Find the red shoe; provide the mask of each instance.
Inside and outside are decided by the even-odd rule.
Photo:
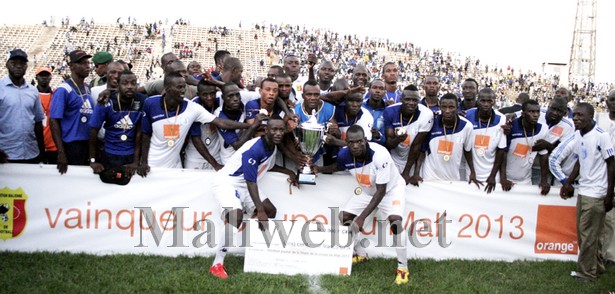
[[[209,272],[213,275],[219,278],[223,279],[227,279],[228,277],[228,276],[224,267],[221,263],[219,263],[210,267]]]

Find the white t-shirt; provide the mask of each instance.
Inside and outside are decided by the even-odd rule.
[[[368,141],[371,141],[372,137],[371,129],[373,124],[373,118],[369,111],[362,107],[361,110],[360,117],[355,121],[346,121],[343,116],[341,121],[338,116],[338,111],[344,111],[344,108],[336,108],[336,120],[339,126],[339,129],[341,133],[342,140],[345,140],[346,136],[346,132],[352,124],[356,124],[362,127],[363,130]]]
[[[200,137],[208,151],[217,162],[221,165],[220,150],[220,139],[218,133],[218,128],[212,123],[202,124],[197,123],[196,127],[200,128]],[[188,144],[185,150],[185,168],[207,169],[210,170],[214,167],[198,152],[191,139],[189,139]],[[189,133],[190,137],[195,136],[194,129]],[[192,101],[202,107],[195,99],[199,99],[198,97],[192,100]],[[195,128],[194,124],[191,128]]]
[[[577,139],[574,150],[578,158],[580,164],[580,168],[578,180],[579,184],[578,189],[578,194],[594,198],[602,198],[606,196],[608,183],[606,159],[615,155],[609,134],[595,124],[593,129],[584,135],[580,135],[580,131],[576,131],[575,135]]]
[[[444,133],[444,128],[442,124],[442,116],[438,115],[434,120],[434,124],[423,148],[426,155],[423,167],[423,176],[424,180],[445,180],[456,181],[460,180],[460,166],[465,151],[471,151],[473,144],[473,125],[465,118],[458,116],[458,120],[455,129],[446,129],[446,137]]]
[[[151,137],[148,160],[148,164],[152,167],[182,168],[180,156],[180,152],[191,127],[194,122],[211,123],[216,117],[200,106],[184,98],[178,115],[176,116],[174,111],[165,112],[162,103],[162,96],[152,96],[145,101],[143,108],[144,115],[142,123],[143,133],[151,135]]]
[[[354,178],[365,194],[372,196],[375,194],[377,189],[376,184],[387,184],[386,192],[388,193],[398,185],[405,186],[405,182],[395,167],[391,157],[387,149],[376,143],[368,142],[369,152],[370,156],[364,161],[358,162],[347,147],[342,148],[338,154],[337,163],[338,170],[342,171],[347,170]]]
[[[409,122],[405,121],[400,121],[401,117],[401,103],[397,103],[385,108],[383,114],[385,129],[393,129],[402,128],[403,130],[408,136],[405,141],[400,143],[394,148],[390,150],[391,156],[400,173],[403,171],[407,162],[408,155],[411,146],[419,132],[428,132],[432,129],[434,116],[432,111],[424,105],[419,104]],[[413,167],[409,174],[413,174]]]
[[[479,122],[478,111],[477,107],[466,111],[466,117],[473,125],[472,139],[471,140],[473,147],[472,151],[475,173],[478,181],[486,181],[490,174],[494,166],[497,149],[506,149],[506,137],[501,127],[506,123],[506,117],[492,110],[491,118],[488,123]],[[469,167],[466,166],[466,175],[470,175]],[[495,181],[499,183],[499,178],[496,173]]]
[[[532,166],[537,154],[544,155],[548,154],[548,150],[545,149],[538,152],[531,150],[537,140],[546,139],[549,132],[546,124],[537,123],[534,130],[524,129],[521,117],[512,121],[512,127],[511,132],[507,137],[508,150],[506,159],[507,163],[506,173],[507,179],[515,183],[531,184]]]

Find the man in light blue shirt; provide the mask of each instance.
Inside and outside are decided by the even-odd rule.
[[[24,78],[27,68],[28,57],[26,53],[20,49],[16,49],[10,52],[9,58],[6,63],[8,74],[4,79],[0,80],[0,142],[2,142],[2,148],[8,156],[8,161],[16,163],[36,163],[40,161],[44,155],[44,150],[43,127],[42,122],[44,118],[43,108],[38,95],[38,90],[33,86],[27,83]]]

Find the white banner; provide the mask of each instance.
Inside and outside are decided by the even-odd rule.
[[[0,167],[0,250],[21,251],[59,251],[84,252],[93,254],[138,253],[174,256],[181,255],[212,255],[222,226],[219,217],[220,209],[215,202],[211,190],[212,172],[155,168],[147,178],[135,176],[127,186],[102,183],[89,167],[70,167],[67,174],[61,176],[53,166],[5,164]],[[520,259],[541,259],[576,260],[577,247],[574,199],[560,200],[557,187],[547,196],[540,196],[538,186],[515,185],[510,193],[499,190],[489,194],[463,182],[425,182],[419,187],[407,186],[406,191],[406,212],[403,216],[408,235],[408,254],[410,258],[515,260]],[[291,195],[284,174],[270,173],[259,185],[277,208],[276,220],[316,220],[333,227],[338,225],[337,213],[354,194],[355,180],[348,175],[318,175],[316,186],[302,186],[300,190],[293,186]],[[367,251],[370,256],[395,257],[389,229],[378,229],[386,224],[378,214],[372,221],[366,221],[364,236],[369,242]],[[232,252],[243,252],[239,241]]]

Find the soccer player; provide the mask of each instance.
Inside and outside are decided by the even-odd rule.
[[[389,149],[394,162],[405,181],[414,185],[418,186],[419,178],[419,170],[415,168],[416,163],[420,152],[420,148],[433,125],[433,112],[425,106],[419,103],[420,98],[418,90],[415,85],[410,85],[403,89],[401,97],[401,102],[393,105],[386,108],[383,114],[386,137],[386,147]]]
[[[372,137],[372,132],[373,118],[369,112],[365,109],[362,106],[363,99],[361,93],[354,93],[347,96],[345,105],[336,106],[335,119],[337,121],[341,134],[341,140],[336,139],[334,145],[341,147],[346,146],[345,141],[347,129],[351,126],[357,124],[363,128],[368,140],[371,141]]]
[[[224,279],[228,277],[224,265],[224,259],[229,245],[234,235],[238,233],[238,229],[242,224],[244,212],[251,217],[256,216],[259,221],[259,227],[263,230],[267,229],[267,220],[276,216],[276,208],[263,191],[258,188],[257,182],[265,176],[269,170],[287,174],[292,184],[297,185],[296,176],[292,171],[275,165],[275,160],[277,149],[286,130],[286,125],[282,119],[272,118],[268,120],[265,136],[251,139],[235,152],[229,161],[221,170],[216,173],[216,179],[213,183],[212,189],[216,200],[224,210],[221,217],[232,226],[232,235],[219,234],[220,238],[213,263],[209,270],[212,275]]]
[[[89,76],[90,70],[90,59],[92,56],[81,50],[76,50],[69,53],[70,77],[58,86],[52,97],[50,116],[50,125],[54,142],[57,148],[57,168],[61,175],[67,172],[68,165],[87,165],[89,152],[89,133],[90,129],[88,123],[93,112],[93,108],[94,102],[91,95],[89,86],[84,82],[85,78]]]
[[[386,140],[384,124],[383,113],[387,105],[386,104],[383,99],[385,90],[385,84],[383,80],[377,79],[370,83],[368,92],[371,97],[364,99],[363,108],[367,110],[372,116],[374,120],[372,126],[372,141],[380,144],[384,146]]]
[[[506,118],[493,110],[495,95],[494,91],[490,88],[484,88],[479,91],[478,98],[478,107],[467,111],[465,116],[473,125],[472,143],[473,145],[472,154],[477,181],[486,182],[485,190],[488,194],[495,188],[498,172],[502,163],[506,156],[506,136],[501,128],[506,125]],[[505,173],[500,175],[500,182],[504,191],[510,191],[512,183],[506,179]],[[470,174],[469,167],[466,165],[466,174]]]
[[[578,160],[571,174],[560,191],[560,196],[565,199],[572,197],[575,193],[571,183],[578,180],[577,215],[577,228],[579,252],[576,271],[570,274],[579,281],[590,281],[596,279],[599,274],[606,272],[605,261],[602,254],[603,243],[599,241],[605,227],[605,214],[613,208],[613,191],[615,178],[614,155],[613,145],[607,132],[601,129],[593,120],[594,110],[589,103],[580,103],[573,109],[573,121],[576,128],[574,153],[578,156]]]
[[[214,124],[204,124],[196,123],[191,126],[190,132],[191,140],[189,141],[185,151],[185,156],[184,167],[188,169],[218,170],[222,168],[220,154],[220,150],[221,146],[217,128]],[[219,101],[216,97],[217,87],[206,79],[202,79],[197,86],[197,96],[191,101],[201,106],[210,113],[214,113],[220,105]]]
[[[458,104],[456,95],[448,93],[440,97],[440,108],[441,114],[437,115],[432,128],[422,148],[424,153],[423,178],[426,180],[443,180],[456,181],[460,180],[460,166],[463,156],[469,165],[470,174],[469,181],[475,183],[479,188],[482,183],[477,182],[473,164],[472,151],[472,136],[473,126],[469,121],[458,114],[457,109]],[[421,168],[420,159],[417,168]]]
[[[90,166],[93,170],[97,174],[108,168],[123,166],[127,167],[127,173],[133,174],[139,167],[141,135],[141,122],[143,115],[142,109],[146,96],[137,92],[138,83],[136,75],[130,71],[122,71],[116,83],[114,76],[108,76],[108,84],[118,84],[118,90],[111,91],[109,102],[105,105],[96,104],[94,108],[94,112],[89,122],[90,129],[89,152],[91,160]],[[105,137],[103,163],[95,162],[97,137],[101,127],[105,128]]]
[[[528,100],[522,104],[522,116],[513,120],[511,124],[511,133],[507,135],[507,143],[508,149],[506,161],[502,163],[506,165],[506,177],[514,183],[531,184],[532,166],[535,158],[538,152],[540,162],[541,174],[541,180],[539,185],[542,195],[548,194],[550,187],[547,181],[548,169],[548,151],[544,149],[537,152],[533,149],[536,141],[545,139],[548,133],[548,126],[537,121],[540,115],[540,106],[538,102],[534,100]]]
[[[386,217],[391,224],[391,229],[395,235],[395,240],[398,268],[396,272],[395,284],[403,284],[408,282],[407,254],[406,241],[407,237],[404,231],[402,224],[405,202],[405,181],[399,174],[387,149],[376,143],[368,142],[362,127],[353,124],[347,131],[346,140],[347,146],[338,152],[337,162],[331,165],[322,167],[314,167],[314,172],[331,172],[348,170],[357,181],[357,185],[353,191],[355,196],[346,204],[340,215],[343,224],[347,226],[354,222],[359,230],[363,228],[366,217],[372,213],[376,208]],[[359,231],[353,232],[355,255],[353,259],[353,263],[365,261],[367,256],[361,244]]]

